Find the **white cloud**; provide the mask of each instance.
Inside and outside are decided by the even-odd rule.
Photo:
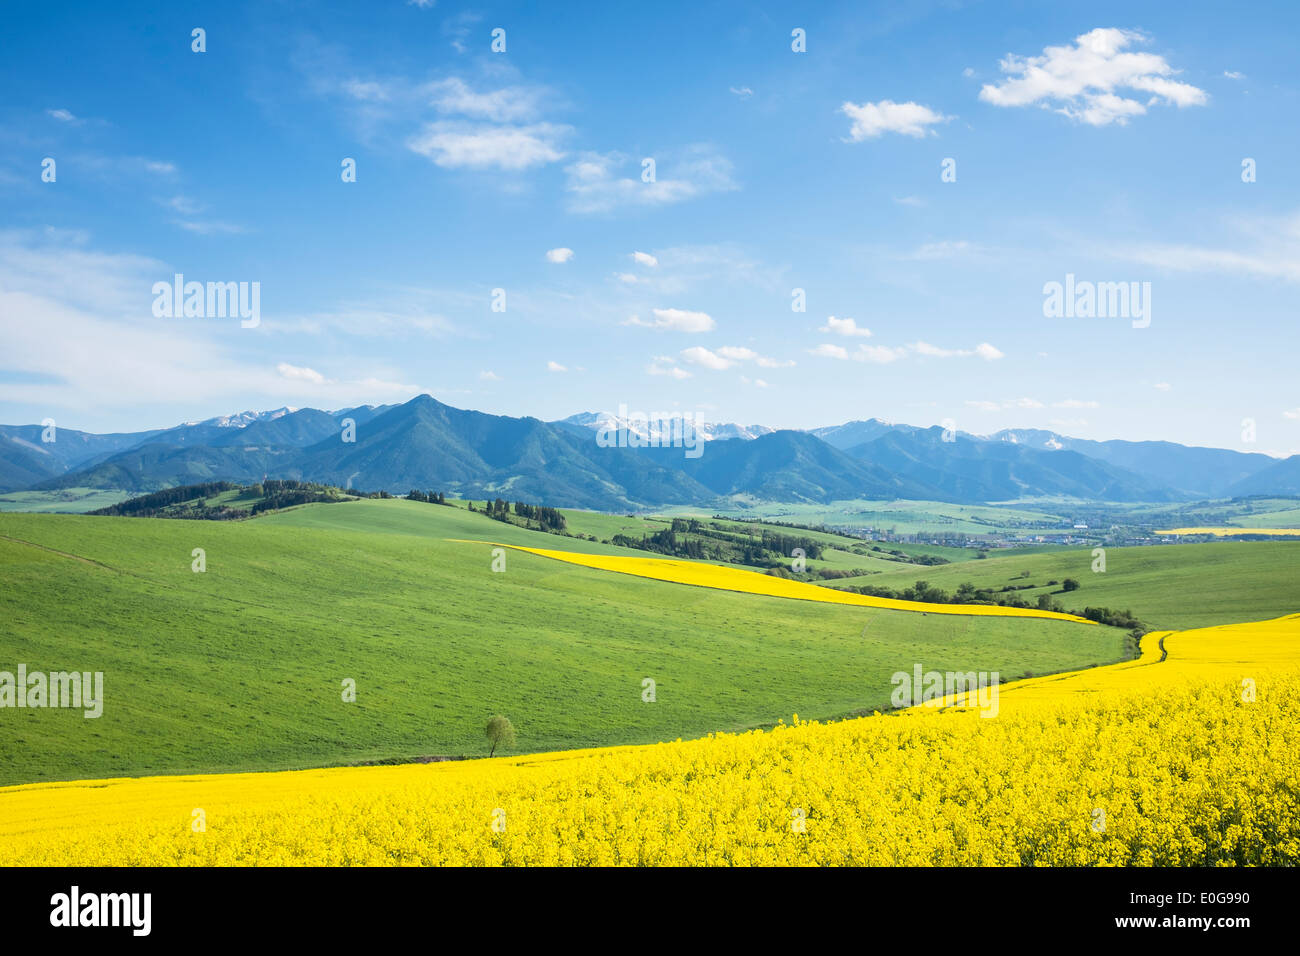
[[[332,379],[310,367],[247,356],[250,341],[270,331],[275,324],[265,316],[259,329],[243,331],[219,320],[160,320],[151,315],[151,284],[178,271],[174,264],[133,256],[92,251],[84,240],[53,234],[40,241],[30,234],[0,231],[0,314],[5,316],[4,365],[8,371],[20,373],[34,381],[0,381],[0,401],[101,416],[112,410],[167,412],[183,402],[189,406],[270,407],[306,399],[339,407],[368,401],[409,398],[424,389],[389,378],[387,368],[370,367],[353,380]]]
[[[819,329],[819,331],[851,337],[855,336],[862,337],[870,337],[872,334],[870,330],[864,327],[858,327],[854,319],[850,318],[838,318],[830,315],[827,320],[827,324]]]
[[[58,109],[50,109],[46,110],[46,114],[62,122],[73,123],[77,122],[77,117],[67,109],[60,108]]]
[[[678,380],[686,379],[692,377],[691,373],[675,365],[673,358],[666,356],[657,356],[647,368],[647,372],[652,375],[671,377]]]
[[[700,366],[715,370],[724,370],[744,362],[753,362],[761,368],[781,368],[795,365],[794,361],[783,361],[763,356],[748,347],[738,346],[722,346],[715,351],[699,346],[683,349],[681,356],[686,363]]]
[[[983,411],[993,411],[1016,408],[1021,409],[1040,409],[1045,407],[1044,403],[1036,399],[1028,397],[1006,400],[1001,402],[968,400],[965,404],[970,407]]]
[[[557,142],[570,131],[569,127],[547,123],[539,123],[522,126],[498,126],[457,121],[438,121],[426,125],[422,131],[407,141],[408,148],[445,168],[495,168],[516,171],[561,160],[565,155]]]
[[[813,348],[808,350],[809,354],[820,357],[824,357],[842,360],[848,360],[848,350],[842,346],[827,343],[823,343]]]
[[[178,195],[161,201],[163,205],[184,216],[192,216],[197,215],[203,211],[205,206],[197,201],[182,195]]]
[[[213,220],[203,221],[194,221],[178,220],[174,223],[187,231],[202,235],[228,235],[245,233],[245,228],[239,225],[222,221]]]
[[[567,367],[552,360],[547,362],[547,371],[562,373],[568,371]]]
[[[1200,273],[1213,272],[1300,283],[1300,212],[1293,211],[1281,216],[1243,216],[1226,224],[1236,235],[1217,248],[1196,245],[1105,243],[1098,245],[1098,251],[1106,255],[1174,271]]]
[[[547,121],[542,113],[555,97],[548,87],[528,84],[476,87],[457,75],[429,82],[398,76],[358,76],[349,62],[336,49],[306,40],[293,60],[314,93],[340,100],[362,144],[388,150],[397,141],[443,168],[520,171],[559,161],[567,155],[562,144],[572,127]],[[491,75],[515,75],[509,67],[492,69]],[[461,17],[455,22],[467,24],[478,17]]]
[[[475,91],[458,76],[427,85],[425,89],[433,106],[440,112],[484,119],[500,123],[511,123],[535,119],[540,115],[542,102],[548,95],[546,88],[535,86],[515,86],[486,91]]]
[[[874,346],[860,345],[856,351],[850,356],[853,360],[878,364],[887,364],[904,358],[908,351],[904,348],[894,348],[883,346]]]
[[[753,90],[747,86],[743,86],[738,88],[733,86],[734,87],[729,87],[730,92],[733,94],[743,98],[748,97],[753,95]]]
[[[425,290],[409,290],[402,294],[376,301],[344,302],[337,311],[284,316],[264,328],[270,333],[319,335],[323,334],[373,337],[405,337],[413,333],[442,338],[454,331],[454,326],[444,315],[432,308],[438,295]]]
[[[1169,391],[1171,388],[1171,384],[1164,382],[1160,383],[1157,383],[1152,386],[1158,390],[1165,391]]]
[[[842,346],[826,343],[809,350],[810,354],[821,357],[885,364],[901,360],[911,354],[932,358],[977,357],[990,361],[1002,358],[1004,354],[989,343],[981,343],[972,349],[945,349],[923,341],[919,341],[906,346],[895,347],[861,344],[851,353]]]
[[[876,138],[888,131],[919,138],[935,134],[931,127],[952,119],[916,102],[896,103],[887,99],[874,103],[855,104],[845,101],[839,110],[852,120],[848,141],[859,142],[868,138]]]
[[[647,206],[673,204],[714,192],[738,189],[732,179],[732,163],[710,147],[696,145],[676,156],[667,156],[656,162],[656,177],[654,182],[642,181],[643,166],[624,154],[587,152],[566,168],[566,189],[570,195],[569,210],[580,213],[600,213],[627,206]],[[633,171],[633,175],[623,175],[624,169]]]
[[[160,204],[185,218],[172,221],[174,225],[199,235],[227,235],[240,234],[246,231],[242,226],[224,221],[209,219],[205,220],[196,218],[207,209],[206,205],[190,197],[182,195],[176,195],[166,199],[158,200]]]
[[[1065,400],[1053,403],[1052,407],[1061,408],[1095,409],[1100,407],[1100,403],[1096,401],[1086,400],[1067,399]]]
[[[656,309],[651,310],[655,318],[653,322],[645,322],[634,316],[625,322],[626,325],[637,325],[667,331],[698,333],[712,331],[716,325],[712,317],[702,312],[674,309]]]
[[[363,81],[356,78],[350,78],[342,83],[341,89],[344,94],[350,98],[359,102],[379,103],[388,101],[392,98],[393,92],[388,85],[377,81]]]
[[[919,341],[910,345],[911,349],[922,356],[938,358],[963,357],[977,356],[988,361],[996,360],[1004,357],[1004,353],[987,342],[978,344],[974,349],[945,349],[923,341]]]
[[[894,197],[893,201],[897,204],[912,207],[924,207],[927,203],[922,199],[915,196],[908,195],[900,197]]]
[[[568,262],[573,258],[574,254],[572,249],[565,247],[559,247],[547,251],[545,255],[548,262],[560,264]]]
[[[979,99],[996,106],[1013,107],[1033,105],[1050,108],[1074,120],[1096,126],[1127,123],[1130,118],[1144,114],[1149,106],[1163,104],[1182,107],[1203,105],[1209,100],[1203,89],[1169,78],[1177,73],[1161,55],[1128,51],[1128,47],[1148,41],[1140,32],[1115,28],[1098,28],[1077,37],[1072,45],[1046,47],[1041,55],[1026,57],[1010,54],[1000,62],[1001,71],[1009,77],[1001,84],[984,84]],[[1129,97],[1118,94],[1119,89],[1129,91]]]
[[[828,343],[824,343],[807,351],[815,356],[877,364],[888,364],[904,359],[912,352],[927,355],[974,355],[974,351],[963,352],[938,349],[926,343],[917,343],[911,346],[897,347],[861,344],[851,353],[845,347]]]
[[[690,364],[696,365],[714,370],[724,370],[734,366],[735,362],[701,346],[695,346],[682,350],[681,355],[683,360]]]
[[[1235,71],[1224,71],[1224,77],[1236,80],[1245,78],[1243,73]]]
[[[501,381],[500,377],[494,372],[490,370],[484,370],[479,373],[479,379],[486,381]]]
[[[312,368],[295,366],[281,361],[276,367],[278,373],[285,378],[320,385],[327,384],[326,377]]]
[[[653,268],[658,266],[659,262],[655,256],[650,254],[638,251],[634,251],[631,255],[632,259],[637,263],[641,265]]]

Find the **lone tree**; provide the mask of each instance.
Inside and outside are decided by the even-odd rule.
[[[1068,592],[1078,590],[1080,586],[1079,582],[1077,580],[1070,578],[1066,578],[1062,583],[1062,590]]]
[[[489,756],[493,756],[497,745],[510,746],[515,742],[515,731],[509,719],[500,715],[496,715],[489,720],[486,729],[486,735],[491,742],[492,746]]]

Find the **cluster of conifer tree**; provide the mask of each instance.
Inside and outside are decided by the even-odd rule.
[[[408,500],[445,505],[446,501],[445,496],[443,492],[426,491],[421,491],[417,489],[411,489],[406,496]]]

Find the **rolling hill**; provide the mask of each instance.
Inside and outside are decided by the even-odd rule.
[[[277,769],[486,752],[481,728],[493,711],[510,714],[526,751],[657,741],[771,724],[794,711],[809,717],[829,717],[888,706],[891,674],[918,661],[941,670],[998,670],[1003,679],[1100,664],[1123,656],[1123,630],[1059,621],[940,616],[797,601],[647,580],[511,552],[503,573],[494,573],[491,542],[641,556],[597,542],[527,531],[465,510],[402,500],[369,500],[312,505],[240,522],[0,514],[0,661],[26,663],[30,670],[87,670],[105,673],[104,715],[91,721],[70,710],[11,710],[0,724],[0,783],[145,774]],[[206,572],[192,571],[194,548],[205,549]],[[655,703],[641,699],[646,677],[657,682]],[[356,681],[356,702],[341,700],[345,679]]]

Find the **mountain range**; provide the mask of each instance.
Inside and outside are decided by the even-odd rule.
[[[423,394],[403,404],[327,411],[289,408],[239,414],[136,433],[95,434],[60,428],[51,436],[41,425],[0,426],[0,491],[99,488],[141,493],[175,485],[217,480],[251,483],[268,477],[316,481],[368,490],[433,489],[461,497],[523,499],[557,506],[616,511],[675,504],[706,505],[725,496],[744,495],[766,500],[823,502],[859,498],[981,502],[1043,497],[1122,502],[1162,502],[1256,494],[1300,494],[1300,455],[1280,460],[1261,454],[1152,441],[1091,441],[1033,429],[1009,429],[985,437],[870,419],[805,431],[781,430],[759,425],[701,424],[696,427],[706,446],[696,458],[670,446],[652,425],[587,412],[551,422],[457,409]],[[597,436],[610,427],[631,428],[648,447],[611,447]]]

